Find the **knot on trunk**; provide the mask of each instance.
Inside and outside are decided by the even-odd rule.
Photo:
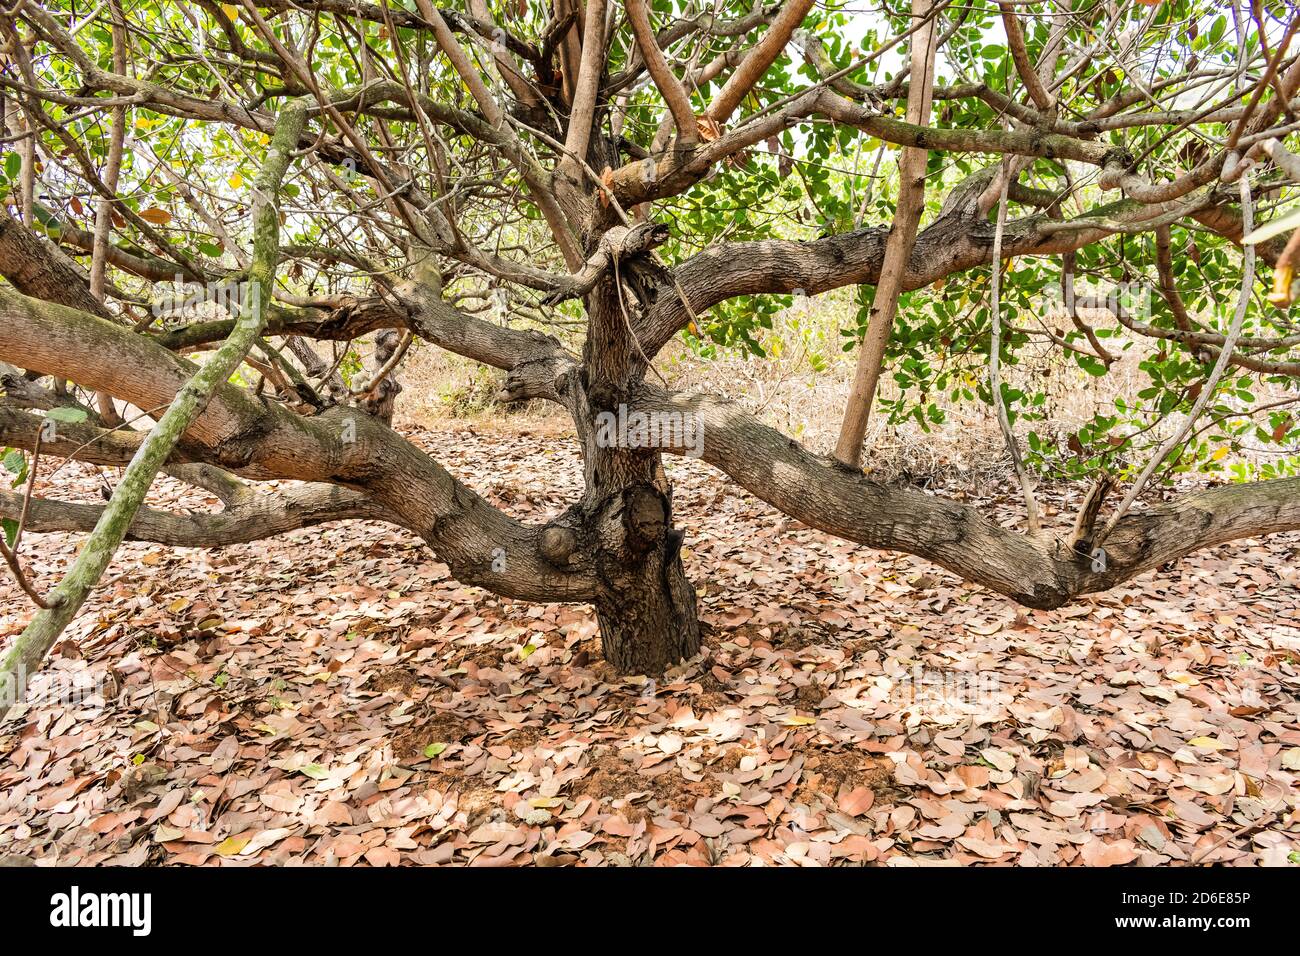
[[[667,503],[661,493],[651,485],[643,484],[626,489],[623,494],[623,525],[629,550],[637,554],[643,554],[655,547],[664,536],[668,526],[669,517]]]
[[[546,561],[557,567],[567,566],[578,548],[579,542],[578,536],[573,529],[560,525],[548,525],[539,533],[538,550]]]

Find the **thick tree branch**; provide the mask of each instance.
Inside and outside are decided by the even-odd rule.
[[[50,301],[56,301],[115,322],[121,322],[90,291],[87,277],[77,268],[76,264],[56,247],[10,216],[7,211],[0,211],[0,274],[24,294]],[[94,238],[87,234],[92,243]]]
[[[364,491],[402,524],[419,534],[460,579],[507,596],[538,601],[589,599],[595,586],[590,569],[579,560],[561,571],[549,564],[536,549],[540,530],[509,518],[455,479],[428,456],[374,419],[354,409],[334,408],[308,420],[228,384],[218,387],[204,412],[185,433],[186,447],[210,462],[241,475],[340,484]],[[60,375],[145,408],[166,407],[193,372],[194,366],[151,340],[66,307],[41,303],[0,287],[0,355],[23,367]],[[467,351],[473,348],[475,332],[456,329]],[[440,309],[419,318],[436,330]],[[515,331],[508,340],[521,346],[531,337]]]
[[[811,295],[853,284],[877,284],[882,272],[887,229],[870,227],[809,242],[774,240],[728,243],[711,247],[675,267],[673,277],[690,302],[688,310],[672,285],[661,293],[636,330],[646,352],[653,357],[694,316],[717,303],[741,295],[790,293],[799,288]],[[918,235],[902,279],[903,291],[917,289],[946,276],[992,262],[995,225],[961,206],[945,213]],[[1003,258],[1058,254],[1078,249],[1110,233],[1093,227],[1044,235],[1042,226],[1052,221],[1045,215],[1035,215],[1007,222],[1002,247]],[[1135,202],[1130,206],[1116,205],[1115,215],[1143,216],[1145,208]]]
[[[629,22],[648,72],[668,107],[677,129],[677,141],[680,146],[687,146],[697,141],[698,135],[696,120],[687,90],[673,73],[667,63],[655,37],[649,19],[646,0],[625,0]]]
[[[752,494],[805,524],[869,547],[901,551],[920,556],[1035,609],[1059,607],[1079,595],[1101,591],[1195,551],[1237,539],[1300,529],[1300,478],[1226,486],[1190,494],[1124,517],[1106,537],[1108,558],[1105,571],[1092,571],[1092,563],[1069,548],[1065,536],[1032,538],[1004,528],[973,507],[938,498],[907,486],[892,486],[846,470],[832,460],[814,455],[794,440],[764,425],[733,402],[700,395],[671,394],[646,385],[631,407],[640,411],[698,416],[703,436],[703,460],[729,475]],[[678,453],[694,452],[679,446]]]

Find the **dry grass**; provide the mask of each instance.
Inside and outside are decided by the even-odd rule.
[[[495,398],[505,374],[429,344],[420,342],[411,349],[401,368],[400,377],[403,387],[397,406],[396,423],[400,426],[403,422],[427,426],[446,419],[493,420],[507,414],[519,425],[554,426],[556,422],[569,420],[562,411],[549,402],[537,401],[511,404],[507,409]]]
[[[713,359],[701,359],[678,337],[666,348],[655,363],[672,388],[730,396],[766,423],[794,437],[815,452],[829,455],[834,445],[853,378],[856,352],[843,352],[839,329],[847,323],[848,302],[843,293],[832,293],[785,310],[760,340],[769,357],[758,359],[739,348],[718,350]],[[890,424],[885,414],[873,414],[866,438],[865,468],[882,479],[926,484],[955,482],[980,493],[1009,478],[1010,459],[991,407],[979,402],[955,403],[938,394],[932,398],[945,414],[945,421],[926,430],[913,420]],[[565,412],[546,402],[532,402],[503,408],[493,397],[504,375],[430,346],[416,348],[404,367],[398,420],[428,426],[450,417],[492,427],[508,415],[512,423],[557,434],[573,433]],[[1117,396],[1134,396],[1151,382],[1139,364],[1149,352],[1146,340],[1109,339],[1106,346],[1120,357],[1105,378],[1092,377],[1045,339],[1020,351],[1021,363],[1003,368],[1004,381],[1027,392],[1045,391],[1047,420],[1031,425],[1040,435],[1051,435],[1061,443],[1099,411],[1113,413]],[[896,398],[900,389],[888,373],[881,382],[882,398]],[[1172,418],[1151,433],[1157,439],[1179,424]],[[1021,441],[1031,426],[1022,422],[1016,428]],[[1033,325],[1027,317],[1013,318],[1015,324]]]
[[[758,360],[738,350],[724,350],[713,362],[700,362],[678,341],[666,357],[669,380],[675,387],[731,395],[770,425],[792,435],[814,451],[829,454],[834,445],[851,388],[857,352],[842,351],[836,303],[816,301],[811,307],[786,309],[762,341],[771,358]],[[945,395],[933,396],[946,420],[925,430],[914,419],[892,424],[884,413],[873,414],[866,437],[866,468],[886,480],[946,480],[957,476],[981,484],[985,478],[1004,476],[1010,460],[991,407],[977,402],[954,403]],[[1021,365],[1003,368],[1004,380],[1026,391],[1042,389],[1047,393],[1050,423],[1037,423],[1034,429],[1062,436],[1078,429],[1099,410],[1112,409],[1115,396],[1134,393],[1146,385],[1137,348],[1123,356],[1104,380],[1091,377],[1052,346],[1026,348]],[[897,399],[900,389],[888,372],[881,380],[881,399]],[[1027,426],[1017,428],[1022,438]]]

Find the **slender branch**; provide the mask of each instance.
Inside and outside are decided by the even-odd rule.
[[[599,89],[605,66],[605,41],[604,34],[606,0],[586,0],[586,8],[580,64],[565,143],[565,151],[557,168],[562,175],[576,176],[580,171],[580,163],[585,161],[591,136]]]
[[[835,452],[836,459],[855,469],[860,463],[863,443],[903,285],[907,263],[912,253],[921,214],[925,205],[925,181],[928,153],[925,149],[909,147],[903,150],[899,162],[899,189],[894,221],[886,243],[880,279],[875,290],[868,326],[862,345]],[[925,25],[912,37],[910,56],[911,83],[907,107],[907,122],[921,126],[928,124],[931,105],[935,56],[934,20],[930,15],[934,0],[912,0],[912,14]]]
[[[477,70],[452,34],[444,19],[428,0],[416,0],[421,15],[432,25],[437,42],[456,70],[490,125],[513,138],[513,134],[505,124],[505,115],[497,101],[488,90]],[[576,268],[582,260],[579,245],[565,214],[559,207],[541,173],[525,160],[521,160],[521,171],[541,209],[570,268]]]
[[[625,0],[628,19],[642,57],[652,80],[668,106],[677,130],[677,143],[682,146],[690,145],[698,140],[698,131],[694,112],[686,89],[673,73],[656,41],[649,19],[646,0]]]
[[[174,401],[151,430],[119,482],[110,501],[67,575],[54,591],[49,604],[27,626],[0,662],[0,715],[24,698],[28,676],[38,669],[52,645],[75,616],[115,554],[156,475],[189,425],[201,414],[217,387],[225,383],[262,332],[271,296],[278,253],[279,217],[277,194],[306,119],[306,105],[294,101],[282,113],[265,162],[254,184],[254,254],[250,275],[253,285],[253,302],[245,304],[235,329],[227,340],[176,395]]]
[[[397,523],[391,513],[361,493],[331,485],[314,483],[267,494],[251,494],[235,505],[215,514],[192,513],[178,514],[140,506],[126,530],[125,540],[144,541],[172,547],[199,547],[218,548],[260,540],[294,530],[339,520],[373,520]],[[105,505],[37,499],[33,500],[30,513],[31,530],[36,533],[92,531],[107,510]],[[21,507],[18,494],[0,490],[0,515],[10,515]]]
[[[782,52],[794,32],[814,5],[815,0],[786,0],[779,14],[759,43],[754,46],[724,85],[708,108],[707,117],[719,125],[727,121],[743,99]]]
[[[27,578],[18,556],[24,531],[27,527],[36,475],[39,464],[44,429],[43,424],[36,428],[31,461],[24,490],[21,496],[0,492],[20,500],[15,514],[11,513],[6,516],[11,520],[17,519],[11,543],[6,540],[7,531],[0,529],[0,554],[8,565],[19,586],[40,609],[48,609],[51,605],[35,588]]]
[[[1105,541],[1143,491],[1151,477],[1172,451],[1184,440],[1202,411],[1213,395],[1223,374],[1230,362],[1249,304],[1254,281],[1255,257],[1253,246],[1246,245],[1243,254],[1242,281],[1237,303],[1231,325],[1210,375],[1204,384],[1184,422],[1158,449],[1148,462],[1104,527],[1096,542],[1098,548]],[[1252,228],[1252,199],[1248,176],[1242,176],[1239,182],[1243,223],[1247,232]]]
[[[1042,111],[1047,111],[1055,107],[1055,99],[1045,88],[1029,56],[1022,29],[1010,3],[999,0],[998,4],[1012,57],[1017,71],[1035,105]]]
[[[95,220],[90,275],[90,294],[103,303],[104,295],[112,211],[112,202],[107,198],[102,196],[97,205]],[[122,162],[127,114],[125,107],[119,106],[113,109],[108,156],[102,181],[109,193],[116,195]],[[113,51],[113,69],[119,73],[127,73],[126,34],[119,0],[111,0],[113,20],[111,28]],[[111,397],[101,392],[96,397],[97,406],[107,425],[114,425],[120,420]]]
[[[1010,422],[1004,397],[1001,390],[1000,367],[1001,339],[1001,313],[1000,284],[1002,268],[1002,244],[1006,221],[1007,194],[1011,173],[1010,167],[1001,176],[1001,187],[997,210],[997,222],[993,245],[993,258],[990,285],[990,308],[991,338],[989,358],[989,385],[1000,429],[1005,440],[1026,505],[1027,529],[1030,536],[1036,536],[1040,530],[1039,512],[1033,484],[1024,464],[1017,438]]]
[[[52,607],[51,602],[37,591],[26,576],[16,553],[8,545],[0,534],[0,555],[9,567],[19,587],[32,601],[40,609],[47,610]],[[0,672],[0,681],[5,680],[3,672]],[[4,700],[0,698],[0,704]]]

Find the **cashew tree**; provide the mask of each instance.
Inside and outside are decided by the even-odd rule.
[[[171,546],[216,547],[344,518],[387,521],[416,533],[456,579],[517,600],[593,605],[606,657],[619,671],[657,673],[699,650],[701,635],[673,505],[672,456],[693,455],[793,519],[867,547],[914,553],[1031,608],[1054,608],[1220,542],[1300,528],[1300,477],[1295,477],[1300,330],[1290,319],[1295,223],[1287,208],[1300,178],[1297,11],[1283,2],[1072,0],[844,2],[713,0],[364,0],[22,0],[1,12],[5,216],[0,216],[0,444],[15,481],[0,497],[8,569],[38,602],[45,588],[23,560],[42,531],[91,531],[103,507],[33,494],[28,476],[50,458],[125,466],[201,364],[237,328],[255,273],[257,176],[287,109],[301,114],[277,197],[278,245],[257,340],[180,438],[164,470],[221,500],[212,513],[140,509],[126,536]],[[500,370],[501,400],[555,402],[571,417],[582,454],[584,492],[545,524],[526,523],[495,507],[391,426],[403,361],[416,341]],[[835,448],[806,447],[723,396],[674,391],[659,370],[667,350],[705,362],[719,348],[744,349],[763,362],[765,338],[792,300],[846,302],[840,338],[856,369]],[[869,417],[932,426],[946,414],[937,397],[991,407],[1004,438],[1024,521],[1001,522],[975,505],[870,475]],[[1103,385],[1122,356],[1140,353],[1143,382],[1066,435],[1015,366],[1045,350],[1081,384]],[[1044,524],[1035,492],[1045,474],[1088,491],[1073,524]],[[1265,447],[1265,464],[1225,464],[1224,448]],[[1216,480],[1168,495],[1174,477],[1204,472]]]

